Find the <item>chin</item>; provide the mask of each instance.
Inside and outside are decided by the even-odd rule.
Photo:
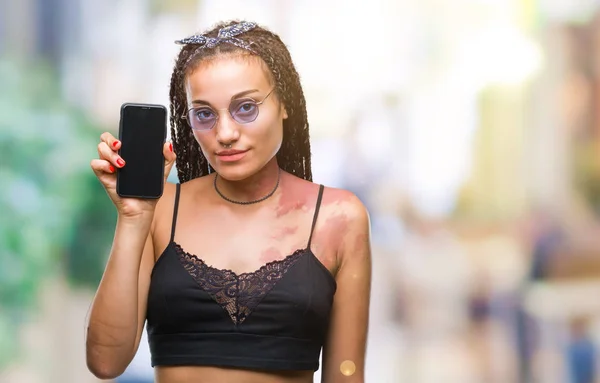
[[[238,164],[227,164],[225,165],[221,165],[217,167],[213,167],[220,177],[228,181],[240,181],[245,179],[257,172],[252,168],[246,165]]]

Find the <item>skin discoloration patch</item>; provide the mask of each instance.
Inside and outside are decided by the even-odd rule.
[[[365,244],[369,244],[369,236],[366,234],[360,234],[356,236],[355,240],[355,244],[356,248],[363,248]]]
[[[260,261],[263,263],[267,263],[276,260],[282,259],[283,257],[281,251],[275,247],[270,247],[262,252],[260,257]]]
[[[322,202],[324,206],[331,206],[342,205],[349,202],[355,198],[353,194],[348,192],[344,190],[336,189],[330,189],[328,188],[325,192],[323,196],[323,202]]]
[[[356,367],[355,363],[349,360],[344,360],[340,365],[340,372],[345,376],[351,376],[355,373],[356,369]]]
[[[325,222],[319,234],[323,238],[327,238],[329,244],[336,246],[340,243],[347,232],[349,224],[347,214],[341,213],[336,215],[329,217]]]
[[[280,241],[289,236],[295,234],[298,230],[299,226],[296,226],[292,227],[285,227],[281,229],[276,233],[272,235],[272,238],[276,240]]]
[[[336,250],[346,234],[349,225],[347,215],[343,213],[331,216],[325,220],[322,224],[316,224],[319,226],[315,230],[313,238],[312,247],[319,259],[335,275],[335,271],[339,265],[338,260],[336,256],[337,252]]]
[[[298,210],[305,210],[306,204],[306,198],[302,199],[298,199],[298,195],[291,193],[283,193],[279,201],[279,203],[276,209],[276,213],[277,219],[291,212]]]

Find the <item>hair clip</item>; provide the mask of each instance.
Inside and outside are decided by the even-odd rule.
[[[252,51],[251,46],[252,42],[248,43],[236,37],[256,27],[256,23],[243,21],[243,22],[222,28],[218,32],[217,37],[209,37],[202,35],[195,35],[175,41],[176,44],[184,45],[191,44],[199,45],[203,48],[212,48],[224,42],[232,44],[244,49]]]
[[[197,44],[201,45],[206,44],[206,42],[207,38],[205,36],[201,35],[195,35],[182,39],[174,41],[176,42],[174,43],[182,45],[189,44]]]

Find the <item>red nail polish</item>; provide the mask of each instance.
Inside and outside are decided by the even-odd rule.
[[[122,165],[123,167],[125,163],[124,162],[122,159],[117,159],[117,161],[116,161],[118,165],[122,167]]]
[[[113,143],[113,147],[115,147],[116,148],[119,142],[120,141],[114,141]]]
[[[109,168],[109,169],[111,173],[114,173],[115,169],[111,164]]]
[[[172,143],[170,143],[170,147],[169,147],[171,152],[173,152],[173,148]]]

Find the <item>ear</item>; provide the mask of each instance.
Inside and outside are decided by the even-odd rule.
[[[284,120],[288,118],[288,114],[286,109],[284,105],[283,104],[282,102],[281,107],[281,113],[283,117]]]

